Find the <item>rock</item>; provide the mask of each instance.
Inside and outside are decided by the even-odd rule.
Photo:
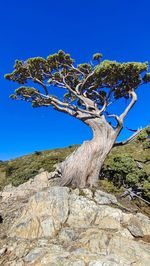
[[[83,234],[82,232],[79,236],[79,241],[80,247],[84,248],[88,251],[85,252],[95,253],[98,254],[102,256],[103,255],[107,255],[107,249],[109,242],[113,235],[111,234],[113,233],[106,233],[105,231],[101,231],[97,228],[89,228],[91,229],[87,229]]]
[[[130,232],[128,232],[130,231],[125,228],[120,228],[120,229],[116,234],[116,235],[120,235],[127,238],[131,239],[135,239],[134,238]]]
[[[104,217],[104,218],[100,220],[96,219],[95,224],[97,224],[100,229],[105,229],[118,230],[122,227],[121,226],[120,222],[115,219],[110,217],[111,216],[108,216]]]
[[[65,222],[68,217],[68,194],[69,188],[52,187],[45,191],[39,192],[34,196],[30,200],[22,215],[16,222],[13,226],[10,231],[10,236],[17,236],[17,237],[30,239],[46,237],[53,237]]]
[[[34,179],[30,179],[26,182],[17,187],[15,187],[10,184],[4,187],[3,191],[1,193],[2,200],[5,201],[11,198],[23,198],[28,196],[49,186],[48,175],[49,175],[47,171],[45,171],[35,176]]]
[[[135,214],[137,215],[129,214],[123,214],[122,224],[123,224],[130,230],[128,231],[132,231],[133,235],[141,237],[145,235],[150,235],[150,219],[146,216],[140,213]]]
[[[120,210],[116,208],[114,208],[107,206],[99,206],[99,210],[97,216],[95,220],[95,224],[97,225],[101,223],[102,219],[103,219],[107,217],[108,222],[109,224],[109,218],[110,220],[112,219],[118,221],[120,223],[122,220],[123,216],[123,212]]]
[[[85,262],[80,260],[77,260],[73,262],[69,262],[71,263],[67,265],[69,266],[86,266]]]
[[[118,257],[119,256],[111,255],[107,255],[109,256],[105,256],[105,257],[98,260],[92,261],[89,263],[89,266],[127,266],[131,265],[128,261]]]
[[[58,265],[62,266],[67,265],[69,266],[69,264],[67,264],[67,259],[65,258],[68,258],[70,254],[68,253],[70,252],[65,251],[65,250],[62,246],[58,245],[54,244],[56,245],[51,244],[47,250],[46,254],[41,258],[41,264],[39,264],[40,266],[45,265],[51,265],[60,266]],[[68,261],[70,261],[69,259]]]
[[[7,244],[2,246],[7,248],[7,252],[4,252],[0,259],[0,265],[13,266],[25,266],[27,265],[46,266],[50,265],[55,266],[100,266],[127,266],[131,265],[140,266],[145,266],[149,265],[150,257],[150,252],[147,233],[149,232],[149,218],[139,213],[137,215],[124,213],[121,209],[111,207],[106,204],[106,200],[101,204],[98,199],[101,194],[98,190],[97,202],[94,198],[94,193],[89,189],[73,189],[65,187],[54,186],[52,187],[44,187],[42,191],[40,190],[29,198],[28,202],[23,206],[22,211],[16,213],[16,219],[12,226],[7,230],[9,238],[5,239],[0,239]],[[105,200],[112,197],[109,195],[105,195]],[[19,208],[19,200],[15,202],[18,204],[17,208]],[[11,211],[14,212],[14,202]],[[12,224],[8,220],[9,227]],[[5,216],[4,222],[7,221]],[[22,200],[21,204],[26,200]]]
[[[138,242],[135,241],[121,236],[114,235],[110,240],[107,250],[108,254],[114,254],[119,257],[117,258],[122,258],[130,263],[130,264],[137,263],[137,265],[142,265],[147,266],[148,260],[150,260],[150,252],[149,245],[144,243]]]
[[[42,248],[36,248],[32,250],[25,256],[24,261],[28,263],[33,263],[38,259],[42,257],[43,257],[43,255],[47,252]]]
[[[93,193],[90,189],[86,188],[87,189],[82,189],[81,191],[81,195],[83,192],[83,194],[86,198],[93,199]]]
[[[141,213],[137,213],[135,217],[136,220],[138,220],[138,224],[139,223],[144,235],[150,235],[150,219],[146,216]]]
[[[127,227],[131,234],[135,237],[143,237],[144,236],[143,232],[140,227],[139,227],[135,225],[130,225]]]
[[[79,195],[71,194],[69,200],[69,210],[70,208],[69,216],[66,222],[67,224],[73,228],[85,228],[89,226],[93,222],[98,211],[98,207],[95,202],[92,201],[82,196],[77,196]]]
[[[117,202],[117,201],[116,197],[112,195],[107,193],[100,190],[96,190],[95,194],[94,195],[94,200],[99,204],[103,204],[101,205],[106,204],[116,204]]]
[[[134,240],[106,231],[100,231],[97,229],[89,229],[84,233],[82,233],[79,237],[79,242],[81,247],[82,245],[82,248],[86,248],[87,252],[90,252],[90,254],[96,253],[98,255],[108,259],[107,255],[108,256],[112,256],[110,255],[116,256],[114,257],[118,259],[118,261],[113,261],[118,265],[130,265],[134,262],[140,263],[136,265],[143,265],[147,266],[147,263],[150,258],[150,252],[149,245],[144,243],[134,241]],[[99,261],[101,262],[100,258],[99,256]],[[106,259],[105,262],[109,262]],[[86,257],[90,256],[88,255],[88,253]],[[142,253],[142,258],[141,256]],[[106,264],[101,264],[104,265]]]
[[[7,247],[4,247],[0,249],[0,256],[1,256],[7,251]]]
[[[76,236],[76,232],[72,229],[68,228],[64,228],[60,231],[59,235],[59,239],[65,242],[67,242],[75,240]]]

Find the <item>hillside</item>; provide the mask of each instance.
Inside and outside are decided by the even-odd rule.
[[[150,170],[150,141],[149,136],[150,130],[148,127],[138,135],[135,141],[127,145],[114,148],[104,164],[98,188],[76,188],[62,187],[60,184],[60,178],[53,179],[47,171],[51,171],[55,168],[55,164],[61,161],[77,147],[76,146],[48,151],[38,152],[6,162],[1,162],[1,188],[6,184],[12,182],[16,187],[9,185],[4,188],[0,193],[0,265],[9,266],[42,266],[40,265],[71,266],[122,265],[148,266],[150,259],[150,221],[149,217],[150,211],[150,206],[142,200],[149,200]],[[137,196],[131,200],[133,195],[129,195],[125,197],[121,197],[128,189]]]
[[[150,201],[150,140],[149,136],[150,132],[150,127],[147,127],[140,133],[134,141],[128,144],[122,146],[118,146],[113,148],[104,165],[102,173],[100,179],[100,186],[104,188],[107,192],[115,193],[123,187],[128,188],[132,188],[134,192],[140,191],[140,195],[146,199]],[[0,162],[0,189],[2,190],[5,185],[11,183],[15,186],[19,185],[34,177],[38,173],[40,169],[50,172],[54,170],[56,164],[62,161],[72,152],[77,148],[77,145],[69,146],[70,147],[51,150],[43,151],[36,151],[32,154],[27,155],[13,160]]]

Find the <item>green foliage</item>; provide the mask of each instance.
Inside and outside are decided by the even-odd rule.
[[[146,73],[144,77],[143,76],[143,81],[146,83],[150,82],[150,73]]]
[[[105,162],[103,168],[100,179],[106,179],[111,182],[117,187],[119,188],[123,187],[127,188],[131,187],[135,190],[139,189],[141,192],[141,196],[150,201],[150,192],[149,188],[150,184],[150,157],[149,148],[145,148],[145,145],[149,145],[150,142],[149,139],[146,140],[140,137],[140,141],[137,135],[137,138],[129,144],[118,147],[113,148],[111,152]],[[139,135],[143,135],[143,133],[148,135],[150,131],[150,127],[143,129]],[[138,145],[138,150],[137,148]]]
[[[124,190],[123,187],[119,188],[115,185],[114,184],[113,182],[107,179],[103,179],[105,180],[99,180],[99,185],[101,189],[109,193],[115,194],[116,195],[122,193],[123,193]]]
[[[112,157],[111,162],[109,165],[104,166],[103,171],[103,175],[109,179],[113,181],[114,184],[120,187],[120,186],[133,187],[138,187],[141,182],[141,185],[143,181],[148,178],[148,176],[145,170],[139,168],[136,162],[131,155],[127,154],[122,154]]]
[[[136,171],[132,173],[128,173],[126,176],[126,180],[127,184],[131,185],[135,185],[136,184],[137,185],[139,181],[139,175],[140,174],[136,173]]]
[[[143,187],[143,193],[146,198],[150,199],[150,177],[148,177],[148,179],[144,182]]]
[[[34,154],[38,156],[38,155],[42,155],[42,152],[40,151],[35,151]]]
[[[139,141],[143,141],[143,140],[147,139],[148,135],[146,131],[142,131],[138,136],[137,138]]]
[[[150,140],[146,141],[144,141],[143,144],[143,148],[146,149],[150,149]]]
[[[0,162],[0,189],[1,189],[6,185],[10,183],[11,183],[15,186],[17,186],[29,180],[29,179],[34,177],[39,171],[42,168],[47,171],[50,172],[54,170],[56,164],[64,160],[77,146],[71,146],[67,148],[47,151],[40,152],[42,151],[36,151],[32,154],[18,158],[17,159],[6,162]]]
[[[116,194],[120,193],[124,188],[132,187],[134,189],[140,189],[143,197],[146,199],[150,200],[150,154],[148,149],[143,149],[145,141],[140,140],[136,139],[135,141],[126,145],[120,146],[113,148],[111,152],[105,162],[103,169],[102,174],[100,178],[99,185],[105,191]],[[36,151],[32,154],[18,158],[17,159],[5,162],[0,162],[0,189],[2,189],[6,184],[11,183],[16,186],[28,180],[38,174],[39,170],[42,168],[50,172],[54,170],[56,164],[62,161],[71,153],[78,147],[76,146],[69,146],[68,148],[51,150],[49,151]],[[142,131],[150,132],[148,127]],[[149,143],[149,140],[146,142]]]
[[[121,97],[123,97],[128,98],[129,96],[128,92],[131,90],[135,89],[140,85],[141,81],[141,74],[148,69],[148,65],[145,61],[145,63],[132,62],[128,63],[119,63],[115,61],[114,61],[105,60],[98,65],[97,65],[95,69],[95,73],[99,83],[104,85],[106,87],[115,88],[114,91],[114,97],[117,99]]]
[[[31,102],[33,107],[47,106],[51,105],[55,108],[57,104],[46,97],[48,95],[53,97],[50,93],[51,86],[62,88],[65,88],[64,93],[63,101],[70,104],[74,108],[80,107],[84,110],[85,104],[78,95],[84,95],[94,101],[100,109],[107,99],[109,105],[113,98],[118,99],[122,97],[126,98],[130,98],[130,91],[136,89],[144,82],[150,82],[149,73],[147,73],[148,67],[147,62],[143,63],[137,62],[121,63],[114,61],[106,60],[102,61],[102,53],[93,54],[93,60],[97,61],[94,63],[83,63],[76,66],[70,55],[61,50],[58,51],[58,52],[48,56],[47,58],[37,57],[27,59],[26,61],[16,60],[13,72],[5,75],[5,78],[23,85],[33,83],[33,87],[27,86],[22,86],[15,91],[11,96],[12,99],[19,99]],[[35,84],[38,86],[38,90],[34,88]]]
[[[137,140],[142,141],[146,140],[150,134],[150,126],[146,127],[146,128],[142,130],[143,131],[139,133],[137,137]],[[146,142],[145,141],[143,144],[143,145],[148,146],[150,145],[146,144]]]
[[[145,127],[147,128],[145,129],[148,135],[150,134],[150,126],[147,126],[149,127]]]
[[[95,53],[93,56],[93,60],[98,60],[98,61],[104,56],[100,53]]]

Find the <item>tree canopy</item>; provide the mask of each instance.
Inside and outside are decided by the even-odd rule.
[[[103,60],[102,54],[98,53],[94,54],[91,62],[79,64],[77,65],[70,55],[61,50],[56,53],[48,56],[46,59],[41,57],[30,58],[25,61],[16,60],[13,72],[4,76],[7,80],[18,82],[21,86],[15,90],[15,93],[10,96],[12,99],[30,101],[33,107],[50,106],[60,111],[67,113],[80,119],[84,118],[84,115],[95,117],[99,117],[104,114],[115,118],[119,124],[119,117],[115,114],[108,114],[107,108],[121,98],[127,98],[134,97],[134,102],[136,101],[135,90],[142,84],[150,82],[150,73],[148,73],[148,63],[135,62],[121,63],[115,61]],[[132,103],[125,111],[121,118],[126,115],[129,110],[134,103]],[[55,89],[56,87],[62,89],[62,94],[57,93]]]

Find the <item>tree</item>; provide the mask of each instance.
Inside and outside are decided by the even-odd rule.
[[[45,59],[40,57],[30,58],[25,61],[17,60],[14,66],[14,70],[12,73],[5,75],[6,79],[17,82],[23,85],[15,90],[14,94],[10,96],[13,99],[31,102],[33,107],[50,106],[59,111],[70,115],[80,120],[87,125],[93,130],[93,139],[89,141],[85,141],[82,145],[62,162],[59,168],[62,178],[62,185],[67,185],[71,184],[80,187],[91,186],[96,185],[100,171],[105,159],[115,143],[117,138],[123,127],[124,120],[127,115],[137,100],[136,89],[141,85],[150,82],[150,73],[148,73],[148,66],[147,62],[142,63],[138,62],[120,63],[114,61],[102,60],[102,54],[98,53],[94,55],[92,63],[85,63],[76,65],[70,55],[61,50],[54,54],[49,56]],[[122,103],[122,98],[126,98],[126,107],[120,115],[111,113],[111,107],[118,102]],[[31,85],[33,82],[34,86],[25,86],[27,83]],[[63,91],[63,95],[59,92],[58,88]]]

